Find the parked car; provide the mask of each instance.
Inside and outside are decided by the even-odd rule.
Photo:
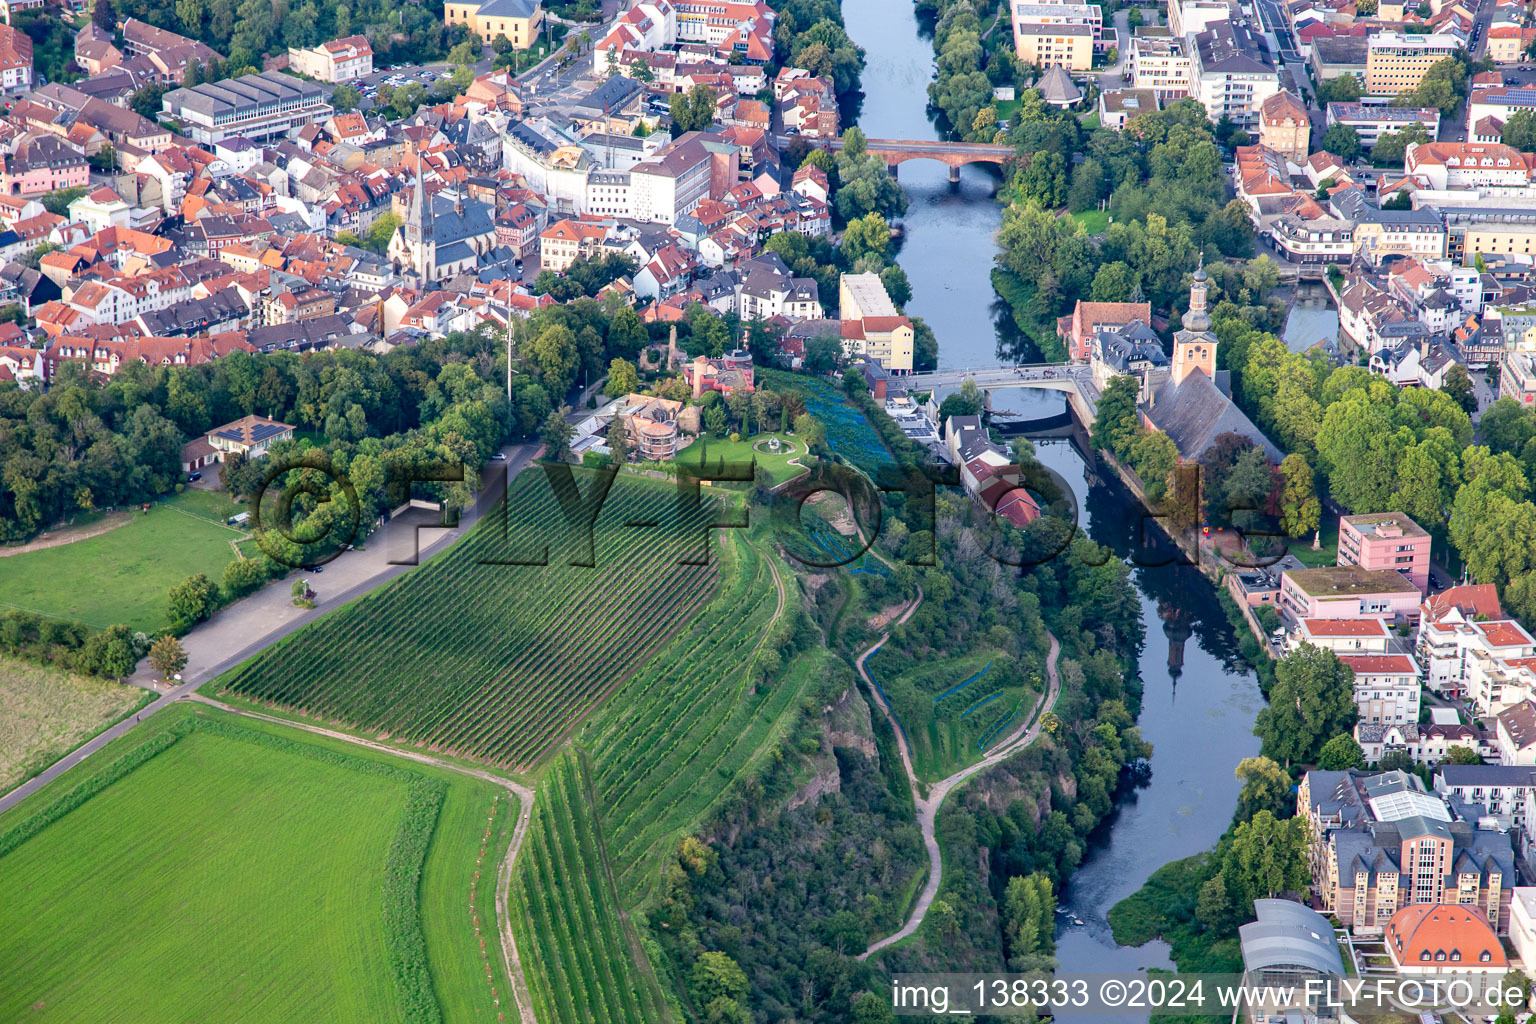
[[[202,473],[199,471],[195,471],[188,474],[188,482],[196,482],[202,480]]]
[[[503,462],[507,461],[507,457],[503,452],[497,451],[490,456],[490,460]]]

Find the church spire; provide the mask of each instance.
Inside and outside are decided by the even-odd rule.
[[[1191,287],[1189,307],[1182,319],[1184,330],[1192,332],[1204,332],[1210,330],[1210,320],[1207,307],[1208,276],[1203,269],[1203,253],[1202,251],[1194,273]]]

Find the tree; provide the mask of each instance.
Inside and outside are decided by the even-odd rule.
[[[1138,387],[1136,380],[1129,376],[1117,376],[1110,381],[1100,396],[1091,433],[1091,442],[1095,448],[1119,455],[1126,453],[1139,428]]]
[[[1453,114],[1465,95],[1468,78],[1467,66],[1455,57],[1447,57],[1433,64],[1424,74],[1415,88],[1398,93],[1391,101],[1391,105],[1401,107],[1437,107],[1446,116]]]
[[[1319,102],[1325,104],[1332,102],[1352,102],[1359,99],[1362,93],[1361,82],[1353,76],[1345,74],[1325,81],[1318,86],[1317,91]]]
[[[1353,768],[1357,769],[1365,767],[1365,759],[1361,747],[1350,734],[1341,733],[1328,741],[1322,748],[1318,756],[1318,768],[1328,771],[1341,771]]]
[[[1054,936],[1056,900],[1050,876],[1040,871],[1027,876],[1015,876],[1009,880],[1005,892],[1002,916],[1010,969],[1018,971],[1030,970],[1039,963],[1040,958],[1050,956],[1055,949]]]
[[[1455,765],[1475,765],[1482,764],[1483,760],[1474,748],[1458,745],[1450,748],[1444,762]]]
[[[1218,873],[1202,884],[1199,891],[1195,911],[1195,919],[1208,930],[1219,933],[1225,931],[1232,919],[1232,907],[1224,876]]]
[[[109,36],[115,35],[117,31],[117,21],[112,0],[95,0],[92,10],[91,22]]]
[[[237,558],[226,565],[221,578],[221,589],[229,600],[236,600],[251,593],[262,585],[266,579],[266,571],[260,559]]]
[[[151,665],[163,679],[172,679],[185,668],[188,658],[183,646],[175,636],[165,635],[156,640],[151,647],[148,656]]]
[[[1295,799],[1291,791],[1291,780],[1284,768],[1268,757],[1256,756],[1241,760],[1234,773],[1243,783],[1236,813],[1237,820],[1248,820],[1261,810],[1266,810],[1278,817],[1287,817],[1295,810]]]
[[[1440,390],[1452,398],[1469,415],[1477,410],[1477,402],[1472,381],[1464,364],[1456,363],[1447,370]]]
[[[690,131],[703,131],[709,128],[714,121],[717,110],[717,97],[714,91],[703,85],[696,85],[686,93],[674,93],[669,100],[669,110],[672,122],[672,135],[676,137]]]
[[[889,224],[879,212],[871,212],[848,223],[846,227],[841,245],[843,258],[851,264],[865,257],[872,257],[883,263],[888,259],[892,242]]]
[[[724,952],[706,951],[700,955],[692,970],[692,985],[699,1001],[706,1004],[717,998],[740,1000],[747,996],[748,984],[746,976],[738,964]]]
[[[1337,156],[1346,163],[1356,161],[1363,154],[1363,147],[1358,132],[1351,125],[1336,123],[1326,129],[1321,144],[1324,150]]]
[[[189,577],[172,588],[168,595],[169,613],[173,630],[180,633],[209,617],[218,607],[218,587],[204,574],[200,573]]]
[[[807,340],[805,347],[804,368],[810,374],[826,374],[835,369],[841,352],[841,344],[837,338],[826,335],[818,335]]]
[[[162,111],[162,99],[168,87],[158,83],[149,83],[134,93],[130,101],[130,109],[141,116],[151,121],[157,121]]]
[[[1279,506],[1281,531],[1291,537],[1300,537],[1317,529],[1320,523],[1321,505],[1315,489],[1314,473],[1303,455],[1292,453],[1283,458],[1279,471],[1282,479]]]
[[[1250,821],[1239,824],[1234,832],[1221,872],[1238,906],[1248,906],[1256,899],[1274,897],[1286,892],[1303,890],[1308,881],[1306,858],[1306,823],[1299,817],[1280,821],[1267,811],[1260,811]]]
[[[574,431],[564,416],[569,410],[569,406],[564,406],[559,409],[552,410],[546,418],[540,432],[540,438],[546,449],[545,458],[552,460],[562,460],[568,453],[570,440]]]
[[[613,397],[631,394],[638,390],[639,384],[638,375],[633,364],[623,358],[615,358],[610,361],[608,379],[603,392]]]
[[[449,63],[460,66],[472,66],[478,62],[482,53],[482,45],[478,37],[472,34],[471,37],[460,43],[451,49],[447,57]]]
[[[332,104],[338,112],[348,112],[356,110],[359,105],[361,97],[359,91],[351,85],[341,84],[334,89],[332,95]]]
[[[1138,283],[1136,272],[1125,261],[1113,261],[1101,265],[1095,275],[1092,284],[1092,300],[1096,302],[1120,302],[1129,301],[1134,293]]]
[[[509,38],[503,33],[498,33],[491,42],[491,49],[495,54],[500,55],[508,53],[512,51],[514,47]]]
[[[1404,128],[1394,131],[1386,132],[1379,136],[1371,151],[1372,161],[1379,166],[1390,166],[1401,167],[1408,145],[1432,141],[1428,132],[1421,124],[1415,123]]]
[[[1325,739],[1351,729],[1357,714],[1353,693],[1353,672],[1334,652],[1304,644],[1278,662],[1268,704],[1257,716],[1254,732],[1261,739],[1265,754],[1288,765],[1294,762],[1313,762]]]
[[[612,463],[621,464],[627,461],[629,453],[629,443],[627,429],[621,417],[614,417],[609,426],[606,436],[606,445],[610,450]]]
[[[1505,122],[1500,139],[1505,144],[1515,148],[1521,152],[1530,152],[1536,149],[1536,114],[1529,110],[1522,110],[1515,113]]]
[[[570,328],[562,323],[552,323],[537,334],[529,345],[528,358],[543,378],[552,395],[564,395],[570,388],[575,379],[579,358],[576,336]]]
[[[842,151],[836,155],[838,185],[833,198],[839,215],[846,223],[870,212],[879,212],[888,219],[904,213],[907,207],[906,195],[899,184],[890,174],[883,158],[867,152],[867,141],[862,131],[855,127],[845,131]]]

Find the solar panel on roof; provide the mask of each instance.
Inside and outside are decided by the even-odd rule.
[[[261,441],[284,432],[284,428],[278,425],[272,424],[260,424],[253,427],[250,431],[253,441]]]

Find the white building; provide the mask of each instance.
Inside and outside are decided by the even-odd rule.
[[[1203,104],[1213,122],[1225,116],[1243,128],[1257,128],[1261,104],[1281,90],[1279,72],[1269,62],[1263,46],[1246,25],[1221,20],[1193,37],[1191,43],[1191,94]]]
[[[1205,31],[1215,23],[1229,20],[1232,16],[1232,6],[1225,0],[1170,0],[1168,7],[1169,31],[1176,38],[1182,38]]]
[[[1190,94],[1191,62],[1184,39],[1136,36],[1132,40],[1129,62],[1133,88],[1154,90],[1161,100],[1168,101],[1182,98]]]
[[[1481,805],[1489,815],[1499,818],[1501,827],[1524,828],[1530,814],[1528,805],[1536,793],[1536,768],[1524,766],[1488,765],[1456,765],[1444,764],[1435,769],[1434,789],[1445,796],[1455,795],[1470,803]]]
[[[1405,157],[1405,173],[1420,177],[1434,190],[1477,189],[1527,189],[1531,182],[1531,170],[1517,149],[1500,143],[1483,143],[1429,142],[1408,145]]]
[[[1304,618],[1299,620],[1296,627],[1288,636],[1288,646],[1293,651],[1303,643],[1341,654],[1387,654],[1390,632],[1383,617],[1354,619],[1330,619]]]
[[[1392,724],[1401,725],[1417,723],[1420,709],[1420,688],[1418,668],[1410,656],[1398,654],[1340,654],[1340,660],[1354,671],[1354,695],[1361,721],[1374,724]]]
[[[1495,732],[1499,763],[1506,765],[1536,766],[1536,702],[1525,700],[1501,711],[1495,718]]]
[[[1455,607],[1437,620],[1421,619],[1417,648],[1419,658],[1426,667],[1428,688],[1446,697],[1472,699],[1481,714],[1494,715],[1530,696],[1521,690],[1536,682],[1535,666],[1536,642],[1514,619],[1474,620]]]
[[[329,83],[342,83],[356,80],[373,74],[373,52],[366,36],[356,35],[323,43],[311,49],[288,48],[288,54],[291,67],[303,74]]]

